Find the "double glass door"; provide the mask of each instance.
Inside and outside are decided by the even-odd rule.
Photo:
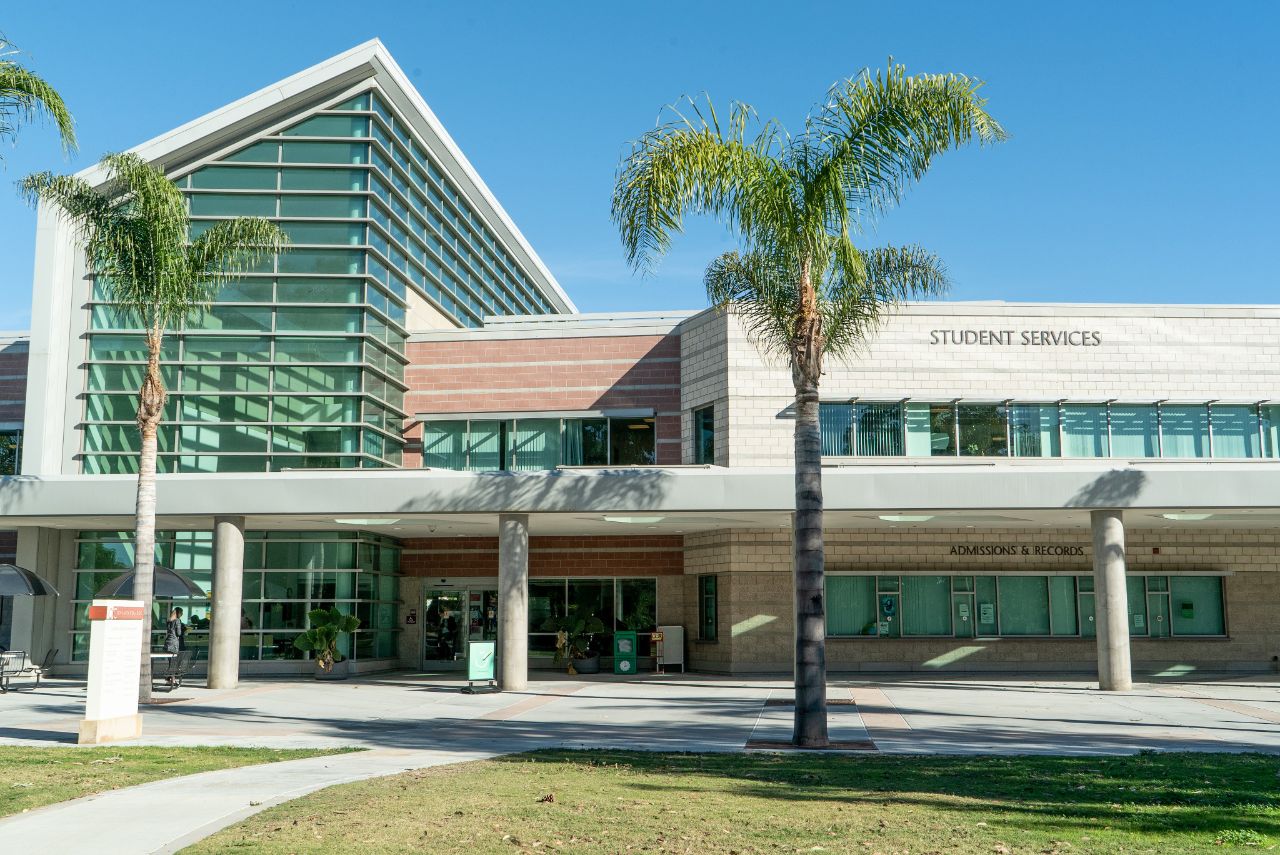
[[[424,670],[460,670],[466,667],[468,643],[472,641],[497,641],[497,593],[495,589],[455,589],[451,590],[429,590],[424,593],[423,622],[423,666]]]

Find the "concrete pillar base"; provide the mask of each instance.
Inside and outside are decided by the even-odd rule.
[[[142,736],[142,714],[136,714],[125,716],[94,720],[85,719],[80,722],[77,744],[97,744],[136,739]]]

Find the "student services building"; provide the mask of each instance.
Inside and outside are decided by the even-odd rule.
[[[568,614],[599,616],[607,631],[637,630],[644,656],[656,626],[683,625],[690,669],[726,673],[788,673],[792,659],[791,511],[793,504],[791,384],[785,367],[764,360],[732,313],[580,314],[382,45],[371,41],[136,148],[167,171],[188,196],[195,231],[230,215],[271,216],[291,237],[291,249],[219,293],[217,302],[165,339],[169,403],[160,438],[159,563],[191,578],[210,596],[179,601],[193,618],[189,641],[217,673],[310,673],[293,640],[315,605],[336,605],[362,621],[346,648],[356,670],[462,668],[468,640],[498,638],[507,659],[549,668],[555,641],[547,620]],[[1280,311],[1277,307],[933,303],[903,307],[853,361],[828,366],[821,410],[826,502],[828,667],[834,672],[901,670],[1093,671],[1098,661],[1098,625],[1109,614],[1124,614],[1135,669],[1169,673],[1276,668],[1280,639]],[[44,208],[39,212],[32,332],[0,341],[0,463],[15,472],[0,484],[0,557],[39,573],[61,592],[56,598],[0,598],[0,646],[56,655],[63,674],[85,667],[89,600],[129,566],[138,436],[132,420],[144,353],[141,332],[99,292],[68,225]],[[1102,596],[1095,565],[1118,563],[1125,583]]]

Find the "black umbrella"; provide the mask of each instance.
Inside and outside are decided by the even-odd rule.
[[[155,565],[153,580],[153,596],[161,599],[178,598],[203,598],[207,596],[204,590],[186,577],[170,569]],[[129,571],[111,580],[98,591],[95,596],[105,598],[132,598],[134,585],[135,571]]]
[[[57,596],[58,592],[48,583],[29,570],[12,564],[0,564],[0,596],[41,596],[50,595]]]

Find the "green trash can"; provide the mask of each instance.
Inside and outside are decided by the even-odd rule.
[[[637,633],[633,631],[619,631],[614,633],[613,652],[615,674],[632,675],[637,672]]]

